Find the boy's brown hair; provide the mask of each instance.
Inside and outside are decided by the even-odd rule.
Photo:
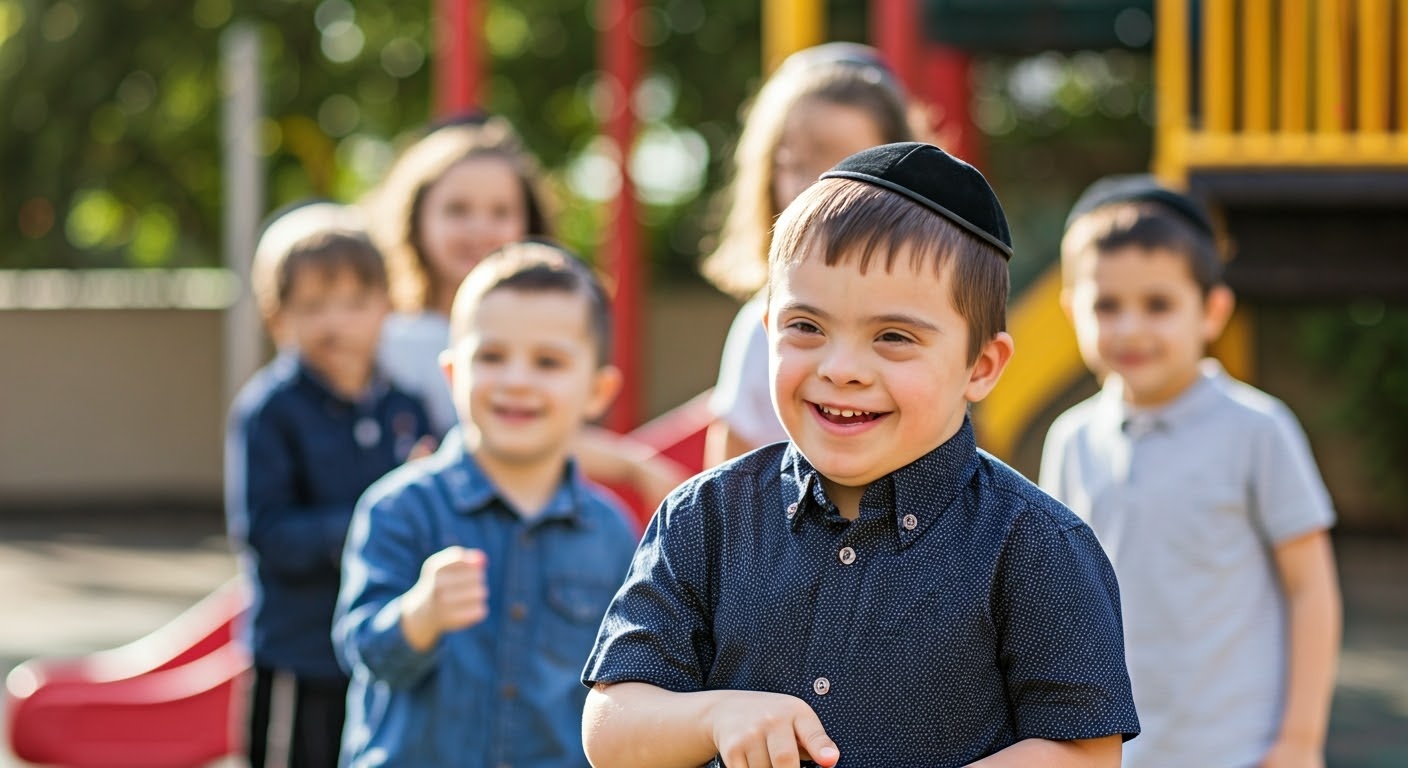
[[[1148,174],[1108,176],[1097,180],[1084,191],[1072,207],[1061,243],[1062,282],[1069,287],[1086,259],[1132,247],[1143,251],[1164,250],[1183,258],[1204,296],[1221,283],[1227,254],[1226,241],[1203,206],[1191,197],[1172,190]]]
[[[251,273],[251,288],[263,316],[268,319],[284,309],[296,280],[311,272],[329,278],[344,270],[353,274],[362,285],[382,291],[388,290],[388,277],[382,254],[371,241],[353,210],[345,206],[327,202],[313,202],[286,210],[267,225],[256,248]]]
[[[560,246],[544,241],[526,241],[506,245],[490,254],[470,272],[456,294],[451,314],[451,345],[455,344],[469,332],[473,316],[481,301],[492,292],[509,290],[527,293],[559,293],[582,298],[586,302],[589,334],[595,345],[598,367],[609,365],[612,358],[612,329],[610,300],[601,282],[593,271],[575,255]]]
[[[908,247],[909,267],[917,271],[930,263],[936,275],[950,274],[953,307],[968,323],[968,364],[975,363],[984,345],[1005,328],[1009,278],[1005,254],[948,219],[887,188],[850,179],[824,177],[809,188],[781,215],[773,238],[769,258],[771,273],[818,254],[828,266],[855,258],[862,273],[878,258],[886,271],[894,270],[898,252]]]

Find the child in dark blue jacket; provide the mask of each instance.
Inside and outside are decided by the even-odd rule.
[[[390,308],[383,260],[347,207],[318,202],[287,212],[265,230],[256,252],[251,282],[279,356],[247,382],[233,405],[226,438],[226,506],[230,533],[254,587],[255,603],[245,631],[256,667],[250,702],[247,754],[252,766],[335,766],[344,716],[347,678],[336,662],[329,635],[339,583],[341,550],[355,501],[370,484],[404,461],[429,429],[423,406],[376,374],[374,363],[381,324]]]

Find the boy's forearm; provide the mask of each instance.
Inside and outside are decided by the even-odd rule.
[[[1306,540],[1291,542],[1278,549],[1277,556],[1287,601],[1288,643],[1286,702],[1278,739],[1283,743],[1318,752],[1323,750],[1335,677],[1340,640],[1342,611],[1332,552],[1327,535],[1320,531]]]
[[[1119,768],[1122,751],[1122,738],[1119,734],[1095,739],[1060,741],[1040,739],[1025,739],[970,765],[974,768],[1021,768],[1037,765],[1047,768]]]
[[[598,768],[696,768],[712,759],[718,752],[705,724],[715,692],[676,693],[643,683],[626,682],[610,685],[597,685],[588,695],[583,720],[584,747],[591,764]]]

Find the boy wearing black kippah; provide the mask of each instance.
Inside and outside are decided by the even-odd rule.
[[[781,214],[770,250],[768,320],[774,404],[791,442],[764,447],[696,477],[672,493],[657,512],[605,620],[582,678],[591,687],[584,723],[585,748],[595,766],[797,766],[806,759],[823,766],[1118,766],[1122,740],[1138,732],[1123,655],[1120,612],[1115,576],[1088,526],[1021,476],[976,447],[967,409],[995,386],[1014,349],[1004,325],[1011,238],[999,203],[978,171],[927,144],[905,143],[868,149],[839,163]]]

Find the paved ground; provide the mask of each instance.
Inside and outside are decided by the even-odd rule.
[[[75,654],[121,645],[152,631],[232,576],[236,567],[224,540],[218,511],[111,512],[105,515],[0,510],[0,675],[32,656]],[[1329,765],[1335,768],[1408,768],[1408,540],[1348,535],[1337,540],[1346,604],[1346,635],[1332,721]],[[0,747],[0,768],[15,768],[21,765],[9,752],[6,739]]]

